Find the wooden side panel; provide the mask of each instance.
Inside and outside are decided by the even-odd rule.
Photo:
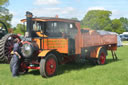
[[[84,48],[98,46],[107,46],[108,48],[108,50],[116,50],[117,48],[117,35],[111,34],[100,35],[100,34],[93,30],[89,30],[89,32],[84,33],[80,33],[82,32],[78,29],[78,32],[75,38],[75,47],[76,51],[75,49],[76,53],[75,51],[76,54],[81,54],[81,49]],[[76,27],[79,28],[79,24],[76,24]]]
[[[96,34],[93,34],[85,33],[81,35],[84,37],[82,38],[84,39],[82,39],[84,43],[83,42],[83,47],[97,46],[102,44],[100,43],[104,43],[103,42],[100,35]]]
[[[104,35],[102,39],[103,39],[105,45],[106,44],[117,44],[117,35]]]
[[[68,39],[59,38],[55,39],[45,39],[47,38],[41,40],[42,44],[42,49],[48,49],[48,50],[52,49],[56,49],[58,52],[63,53],[68,53]],[[32,40],[35,41],[38,45],[41,50],[40,40],[36,38]]]
[[[86,47],[97,46],[106,45],[117,44],[117,36],[115,35],[109,35],[111,34],[107,35],[100,35],[95,33],[93,34],[85,33],[87,34],[82,34],[83,38],[83,42],[84,42],[82,47]]]

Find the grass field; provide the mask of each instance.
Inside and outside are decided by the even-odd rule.
[[[122,41],[123,46],[124,45],[128,45],[128,41]]]
[[[128,85],[128,51],[128,46],[123,46],[125,47],[119,47],[117,53],[119,60],[117,61],[113,61],[110,53],[109,51],[109,55],[107,57],[107,63],[106,65],[96,66],[90,65],[92,64],[86,63],[85,65],[75,64],[68,64],[60,66],[58,71],[58,75],[51,78],[42,78],[40,75],[39,71],[33,70],[29,71],[29,73],[22,75],[18,78],[12,78],[11,73],[9,67],[9,65],[5,64],[0,64],[0,85]]]

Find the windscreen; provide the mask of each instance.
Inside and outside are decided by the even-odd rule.
[[[39,31],[43,31],[44,32],[46,28],[45,24],[46,26],[46,23],[44,22],[39,22],[35,21],[34,23],[33,21],[33,31],[37,31],[35,32]]]
[[[69,35],[71,37],[75,36],[73,35],[77,33],[77,30],[74,24],[72,23],[60,22],[54,21],[50,21],[48,22],[33,22],[33,31],[38,31],[42,32],[47,35],[51,37],[61,37],[64,32],[65,35]]]

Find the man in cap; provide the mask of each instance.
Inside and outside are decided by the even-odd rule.
[[[13,77],[17,77],[18,76],[19,66],[19,61],[21,58],[20,53],[19,55],[20,51],[20,41],[17,37],[14,41],[13,55],[12,60],[13,58],[13,65],[11,66],[12,68],[11,67],[12,71],[12,75]]]

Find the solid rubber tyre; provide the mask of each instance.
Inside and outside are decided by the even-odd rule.
[[[40,64],[40,73],[42,77],[47,77],[45,78],[50,77],[51,77],[57,74],[56,73],[58,67],[58,63],[57,58],[54,54],[48,54],[46,57],[41,59]]]
[[[99,54],[98,55],[97,64],[100,65],[104,65],[106,62],[107,50],[105,48],[101,48]]]

